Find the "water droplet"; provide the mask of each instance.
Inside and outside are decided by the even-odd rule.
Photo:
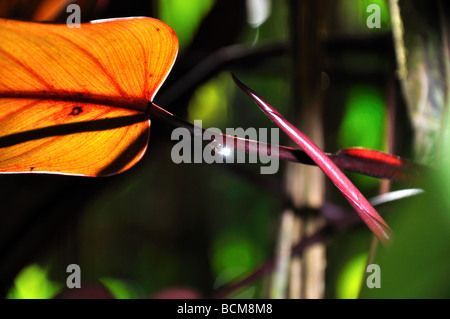
[[[224,145],[216,140],[210,143],[211,146],[215,152],[223,156],[228,156],[232,154],[233,152],[234,151],[230,148]]]

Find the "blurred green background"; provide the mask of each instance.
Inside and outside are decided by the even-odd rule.
[[[99,180],[58,176],[0,176],[3,191],[2,197],[0,249],[0,286],[6,298],[51,298],[64,291],[67,265],[75,263],[81,266],[82,284],[103,287],[116,298],[139,298],[154,297],[164,292],[183,289],[202,296],[209,296],[219,287],[250,273],[274,254],[280,214],[286,203],[286,199],[251,176],[259,171],[259,164],[246,164],[238,171],[229,165],[175,164],[171,161],[170,131],[163,124],[153,122],[149,150],[140,163],[121,175]],[[216,127],[224,131],[228,127],[275,127],[237,87],[229,76],[231,71],[289,118],[293,108],[292,97],[292,64],[289,54],[291,1],[171,0],[148,1],[79,1],[83,21],[120,16],[153,16],[166,22],[174,29],[180,39],[180,52],[175,67],[155,100],[157,104],[190,121],[201,119],[204,127]],[[327,8],[330,26],[323,40],[323,72],[328,80],[323,89],[326,152],[335,152],[342,148],[358,146],[385,151],[392,149],[398,155],[414,159],[412,129],[399,83],[388,81],[396,69],[388,1],[362,0],[340,0],[326,3],[334,8]],[[417,199],[407,199],[378,208],[394,229],[395,240],[391,247],[378,247],[374,261],[381,266],[381,289],[367,289],[363,283],[372,238],[365,226],[356,227],[327,240],[326,298],[406,298],[450,297],[449,265],[449,230],[448,179],[437,182],[433,179],[429,184],[428,193]],[[0,1],[2,17],[32,19],[41,1],[25,7],[23,1]],[[231,294],[229,298],[264,298],[268,296],[270,276],[264,277]],[[367,198],[379,194],[380,180],[355,174],[348,175]],[[369,4],[377,4],[381,9],[381,29],[369,29],[366,24]],[[247,59],[225,54],[220,49],[233,47],[247,54],[262,47],[269,48],[267,52]],[[349,209],[348,205],[328,181],[326,199]],[[269,185],[283,185],[285,163],[281,163],[281,170],[274,176],[265,176]],[[395,118],[389,117],[389,90],[395,90]],[[63,11],[52,20],[63,22],[67,14]],[[394,132],[389,131],[388,118],[394,121]],[[392,183],[392,190],[410,186]],[[288,139],[281,134],[281,144],[287,145]]]

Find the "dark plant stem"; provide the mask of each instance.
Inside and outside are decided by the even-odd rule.
[[[193,68],[166,89],[161,95],[157,96],[157,103],[161,105],[167,105],[171,104],[178,98],[191,91],[215,75],[227,68],[236,67],[242,68],[255,66],[255,64],[262,63],[270,58],[281,57],[288,52],[288,46],[284,43],[274,43],[252,48],[240,45],[233,45],[224,47],[207,56]]]
[[[427,168],[397,156],[376,151],[364,149],[344,149],[335,154],[329,153],[324,153],[335,165],[341,169],[358,173],[374,177],[387,179],[410,183],[416,183],[420,182],[421,176],[426,173]],[[263,149],[271,151],[269,156],[278,158],[281,160],[311,165],[317,165],[306,152],[294,148],[283,146],[272,147],[272,145],[228,135],[221,134],[221,139],[225,146],[235,151],[255,154],[259,154]],[[161,121],[175,128],[185,128],[194,136],[200,138],[206,130],[202,128],[201,131],[192,124],[185,121],[153,103],[149,103],[147,111],[151,118]],[[211,133],[213,136],[218,134]]]

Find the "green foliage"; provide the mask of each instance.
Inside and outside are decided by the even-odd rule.
[[[450,209],[448,198],[448,187],[444,187],[449,182],[442,179],[442,172],[439,177],[430,178],[426,193],[415,198],[392,204],[386,212],[389,217],[388,221],[395,232],[394,242],[387,248],[379,250],[375,262],[381,267],[381,289],[364,289],[361,296],[365,298],[450,298],[450,292],[449,284],[450,280],[450,261],[448,257],[450,250],[450,217],[449,213]]]
[[[339,130],[339,143],[341,148],[357,146],[367,148],[379,150],[383,150],[383,143],[385,120],[385,107],[384,97],[376,87],[365,85],[356,85],[351,88],[349,92],[343,120]]]
[[[356,33],[371,33],[386,32],[390,31],[391,25],[389,6],[387,0],[341,0],[340,3],[339,13],[341,22],[344,26],[347,32]],[[372,11],[367,12],[368,7],[373,4],[376,5],[380,8],[380,28],[368,28],[367,24],[367,20],[372,13]]]
[[[222,73],[198,88],[189,102],[188,111],[188,120],[192,123],[196,120],[202,120],[205,128],[210,127],[214,127],[223,128],[228,121],[230,115],[228,114],[232,111],[229,104],[235,90],[235,87],[228,73]]]
[[[51,298],[58,292],[61,287],[61,284],[51,281],[48,276],[48,270],[36,264],[31,264],[22,270],[15,279],[13,288],[9,292],[7,298],[12,299],[46,299]]]
[[[336,293],[336,297],[340,299],[354,299],[358,298],[364,274],[366,264],[367,260],[367,254],[361,253],[352,258],[346,263],[339,276],[337,284]]]
[[[248,269],[252,269],[256,267],[258,262],[262,261],[261,257],[262,253],[261,249],[255,245],[254,241],[248,238],[243,237],[247,232],[237,230],[235,233],[229,231],[217,236],[212,246],[212,266],[216,277],[215,284],[217,288],[228,283],[240,277],[248,272]],[[239,298],[249,298],[254,297],[254,288],[251,287],[238,293]]]
[[[109,291],[115,299],[133,299],[142,298],[143,296],[141,291],[136,290],[136,288],[127,281],[115,278],[106,277],[99,280]]]
[[[340,126],[339,131],[338,143],[340,148],[355,147],[361,147],[378,150],[384,150],[384,132],[385,126],[386,106],[383,94],[375,86],[367,85],[355,85],[350,88],[348,95],[343,119]],[[357,174],[351,174],[353,180],[360,186],[367,187],[371,187],[378,184],[378,180],[370,177]]]
[[[214,4],[214,0],[159,0],[158,4],[159,6],[159,18],[171,26],[178,36],[181,50],[185,48],[191,41],[203,17],[207,14]]]

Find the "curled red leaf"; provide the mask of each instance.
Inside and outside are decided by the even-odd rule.
[[[391,229],[384,220],[361,193],[327,155],[318,148],[311,140],[292,124],[285,119],[279,112],[252,90],[246,86],[233,75],[233,79],[242,90],[251,97],[264,113],[292,139],[299,147],[303,149],[332,181],[356,211],[362,219],[380,241],[385,244],[389,242],[391,235]]]

